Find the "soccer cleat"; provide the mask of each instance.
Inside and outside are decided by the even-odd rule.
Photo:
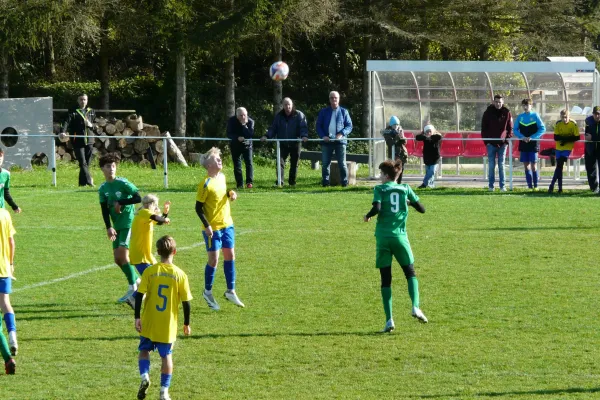
[[[384,329],[383,331],[382,329],[382,333],[388,333],[394,330],[395,329],[395,325],[393,319],[390,318],[386,323]]]
[[[428,323],[428,320],[421,310],[419,308],[413,307],[412,313],[412,317],[416,318],[419,322],[424,323]]]
[[[139,391],[138,389],[137,399],[141,400],[145,399],[150,385],[150,380],[147,378],[143,378],[140,384]]]
[[[16,337],[16,332],[10,332],[8,336],[8,340],[10,352],[13,357],[17,355],[18,351],[18,345]]]
[[[171,396],[170,398],[168,391],[164,391],[164,392],[161,391],[159,399],[162,400],[171,400]]]
[[[224,297],[231,302],[236,305],[243,308],[245,306],[240,300],[235,292],[226,291],[224,294]]]
[[[220,310],[220,307],[216,301],[213,295],[205,290],[203,292],[203,297],[207,303],[210,309],[217,311]]]
[[[128,305],[133,309],[135,309],[135,297],[133,296],[129,296],[124,303]]]
[[[127,301],[128,299],[128,298],[132,297],[136,290],[134,288],[130,288],[126,293],[124,296],[117,300],[118,303],[123,303]]]
[[[11,375],[15,374],[16,366],[15,360],[12,358],[5,362],[5,372],[7,375]]]

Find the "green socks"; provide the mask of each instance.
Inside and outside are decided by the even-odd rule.
[[[121,268],[121,269],[125,275],[128,281],[129,285],[134,285],[137,279],[137,274],[134,267],[128,262],[119,267]]]
[[[0,333],[0,353],[5,362],[11,359],[12,357],[10,353],[10,352],[7,340],[5,336],[1,331]]]
[[[419,296],[418,281],[416,277],[412,277],[407,281],[408,285],[408,290],[409,294],[413,307],[419,308]]]
[[[382,287],[381,290],[383,307],[386,315],[386,321],[390,320],[392,317],[392,288],[390,287]]]

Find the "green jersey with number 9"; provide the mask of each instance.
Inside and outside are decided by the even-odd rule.
[[[393,237],[406,235],[406,222],[408,214],[408,207],[407,200],[413,203],[419,202],[419,198],[408,184],[398,184],[391,181],[384,184],[378,185],[374,188],[374,195],[373,202],[377,202],[381,204],[381,208],[378,214],[377,223],[375,233],[375,237]]]

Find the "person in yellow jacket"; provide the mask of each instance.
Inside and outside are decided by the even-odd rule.
[[[558,181],[558,193],[562,193],[563,166],[567,161],[576,141],[580,140],[579,129],[575,121],[569,119],[569,110],[564,109],[560,112],[561,120],[556,123],[554,131],[554,137],[556,148],[555,152],[556,160],[556,168],[550,185],[547,193],[553,193],[555,184]]]

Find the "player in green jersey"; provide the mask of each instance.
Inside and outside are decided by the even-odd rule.
[[[409,205],[415,208],[419,213],[424,213],[425,209],[420,203],[418,197],[408,184],[397,184],[396,182],[402,170],[402,161],[398,160],[394,162],[388,160],[379,165],[382,183],[374,188],[373,208],[364,216],[364,222],[369,222],[373,216],[378,215],[375,232],[376,242],[376,267],[380,270],[381,280],[381,292],[383,305],[386,317],[386,323],[383,332],[389,332],[395,329],[392,313],[392,292],[391,288],[392,276],[392,256],[398,261],[404,273],[408,283],[408,290],[412,305],[412,316],[423,323],[428,323],[427,319],[419,307],[419,298],[418,283],[413,265],[414,259],[406,231],[406,223]]]
[[[0,207],[3,208],[5,207],[5,200],[15,213],[21,213],[21,209],[14,201],[10,193],[10,173],[8,170],[1,168],[4,160],[4,151],[0,148]]]
[[[126,302],[133,307],[134,303],[134,294],[139,283],[139,278],[134,268],[130,263],[129,254],[129,245],[132,223],[135,212],[135,204],[141,202],[141,197],[136,186],[124,178],[116,177],[116,171],[119,158],[114,154],[110,153],[100,158],[99,163],[106,180],[98,189],[101,208],[108,238],[113,242],[114,261],[121,269],[127,278],[129,286],[127,293],[117,302]]]

